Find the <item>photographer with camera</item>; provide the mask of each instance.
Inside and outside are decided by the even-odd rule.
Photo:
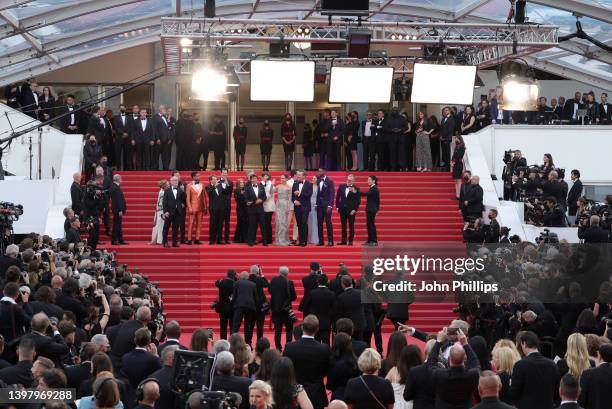
[[[3,292],[3,296],[0,300],[0,335],[3,336],[6,343],[18,338],[25,333],[26,330],[30,328],[30,309],[28,304],[30,292],[20,290],[19,283],[10,282],[5,285]],[[23,305],[18,305],[19,301]]]
[[[99,241],[99,231],[100,227],[99,214],[104,209],[106,201],[108,203],[107,192],[104,188],[104,176],[100,174],[97,174],[94,180],[90,181],[86,184],[86,188],[83,201],[83,208],[85,220],[85,227],[89,234],[88,245],[95,251]]]
[[[482,227],[482,221],[480,218],[476,218],[472,216],[468,216],[464,225],[463,236],[464,242],[469,243],[481,243],[485,242],[485,233]]]
[[[564,209],[558,204],[556,198],[551,196],[546,198],[544,202],[544,211],[542,221],[544,226],[549,227],[566,227],[566,222]]]
[[[578,237],[586,243],[607,243],[611,241],[610,231],[603,229],[600,225],[600,217],[597,215],[593,215],[588,218],[584,217],[580,219],[578,231]]]
[[[564,181],[560,180],[559,172],[562,172],[560,168],[559,171],[552,170],[548,173],[547,180],[542,185],[542,189],[544,197],[554,197],[556,201],[563,210],[567,207],[566,198],[568,194],[567,185]]]
[[[49,319],[45,313],[41,312],[33,316],[31,322],[31,333],[24,336],[24,338],[31,338],[35,345],[35,350],[38,356],[43,356],[53,361],[56,367],[61,367],[60,361],[62,357],[70,352],[69,348],[58,330],[58,322],[57,318]]]
[[[504,200],[511,200],[514,196],[514,186],[519,170],[527,167],[527,163],[526,158],[522,157],[522,152],[518,150],[513,151],[509,150],[505,151],[503,160],[506,165],[503,172],[504,190]]]
[[[89,137],[88,143],[86,143],[83,149],[83,154],[85,175],[87,180],[89,180],[95,172],[95,170],[99,163],[102,156],[102,150],[101,146],[97,143],[96,136],[92,134]]]
[[[572,223],[575,221],[578,208],[578,200],[582,195],[583,185],[580,179],[580,171],[576,169],[573,169],[570,176],[573,184],[567,196],[568,215],[570,216]]]
[[[73,217],[69,219],[70,226],[66,233],[66,241],[75,245],[82,241],[80,234],[80,226],[81,226],[79,218],[77,216],[73,216]]]
[[[488,215],[488,219],[490,220],[489,224],[483,227],[485,235],[485,243],[498,243],[500,236],[500,226],[497,221],[498,211],[495,209],[490,209]]]
[[[124,245],[128,243],[123,240],[122,225],[123,216],[126,214],[127,208],[124,194],[121,189],[121,181],[122,183],[121,175],[113,175],[113,183],[109,189],[112,207],[113,216],[112,237],[112,245]]]

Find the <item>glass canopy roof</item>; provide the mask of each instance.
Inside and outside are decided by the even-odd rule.
[[[175,15],[178,1],[183,15],[201,16],[204,0],[0,0],[0,86],[102,55],[141,44],[159,42],[160,17]],[[371,21],[459,21],[485,24],[489,22],[506,22],[510,6],[509,0],[370,0]],[[575,32],[577,16],[587,33],[605,44],[612,45],[612,0],[529,0],[527,4],[527,18],[529,22],[559,26],[561,36]],[[529,62],[546,61],[539,68],[556,72],[566,69],[565,76],[586,82],[588,81],[575,74],[580,72],[612,82],[612,55],[584,40],[576,38],[560,43],[559,47],[530,55]],[[217,17],[269,19],[317,19],[322,17],[316,10],[320,0],[216,0]]]

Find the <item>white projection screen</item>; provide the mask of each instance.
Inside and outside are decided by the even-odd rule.
[[[346,67],[332,66],[331,73],[329,91],[329,103],[389,103],[391,100],[391,91],[393,82],[394,68],[382,66],[372,67]]]
[[[411,100],[412,103],[455,104],[463,104],[468,105],[473,103],[474,86],[476,71],[476,66],[464,66],[444,65],[426,64],[416,63],[414,66],[414,73]]]
[[[251,101],[265,101],[314,102],[315,61],[271,60],[253,60],[250,64],[250,97]]]

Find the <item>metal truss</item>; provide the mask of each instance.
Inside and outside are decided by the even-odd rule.
[[[371,43],[410,46],[434,46],[465,47],[468,63],[484,67],[502,61],[519,53],[523,55],[558,46],[558,30],[556,26],[533,25],[454,23],[406,23],[372,22],[362,22],[361,28],[369,29],[372,35]],[[321,20],[275,20],[183,18],[172,17],[161,19],[161,35],[167,74],[176,75],[181,73],[181,64],[189,59],[189,53],[184,53],[179,43],[181,38],[188,38],[201,44],[206,40],[216,43],[259,42],[281,42],[338,43],[345,42],[349,29],[357,27],[353,25],[335,23],[331,25]]]

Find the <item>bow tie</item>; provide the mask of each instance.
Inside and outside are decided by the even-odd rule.
[[[172,187],[172,190],[177,190],[177,187]]]
[[[258,185],[256,184],[251,185],[254,187],[258,187]]]
[[[198,185],[200,183],[198,182],[194,182],[194,185]]]

